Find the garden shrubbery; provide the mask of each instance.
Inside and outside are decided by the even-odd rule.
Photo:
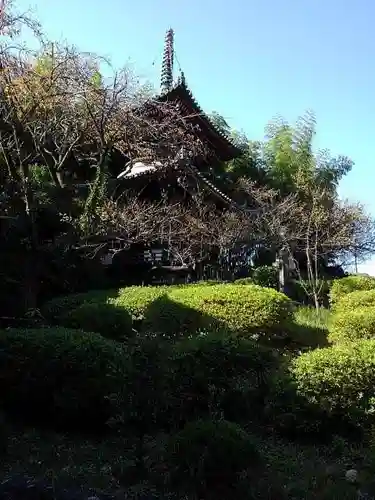
[[[324,411],[328,416],[341,418],[356,426],[374,420],[375,402],[375,340],[359,340],[354,344],[340,344],[330,347],[318,349],[301,355],[291,362],[290,373],[298,396],[303,398],[305,402]]]
[[[271,266],[259,266],[251,270],[251,276],[237,279],[233,282],[238,285],[244,285],[253,284],[268,288],[278,289],[279,284],[278,271],[277,267]]]
[[[44,307],[52,321],[77,330],[54,328],[27,331],[11,330],[0,333],[0,346],[5,356],[0,364],[0,405],[14,415],[26,414],[25,408],[32,408],[27,417],[63,426],[91,424],[97,428],[107,423],[139,444],[137,450],[138,464],[145,455],[147,436],[169,435],[162,459],[155,465],[168,468],[167,486],[183,495],[197,492],[204,498],[222,498],[223,490],[242,498],[259,498],[248,493],[257,482],[252,472],[260,460],[252,439],[238,425],[275,431],[290,439],[330,439],[333,433],[343,433],[372,424],[375,407],[375,292],[373,279],[357,276],[335,281],[332,287],[333,312],[305,307],[296,308],[288,297],[273,289],[251,284],[196,284],[192,285],[124,288],[116,292],[101,291],[53,300]],[[243,472],[247,478],[247,497],[238,489]]]
[[[351,292],[343,296],[335,303],[334,310],[335,312],[339,310],[345,311],[349,314],[354,310],[355,310],[359,307],[375,307],[375,289],[370,290],[362,290]]]
[[[153,302],[167,294],[169,288],[165,286],[150,286],[146,287],[138,286],[132,286],[120,290],[117,298],[111,301],[112,304],[125,309],[131,314],[135,321],[143,321],[148,308]]]
[[[0,331],[0,406],[16,418],[25,419],[32,422],[65,428],[95,429],[103,428],[110,416],[110,407],[107,397],[116,389],[116,381],[111,375],[115,373],[117,367],[122,361],[122,354],[116,343],[106,339],[98,334],[62,328],[22,329],[10,329]]]
[[[155,307],[150,307],[145,319],[145,330],[153,328],[165,333],[194,333],[200,329],[219,332],[225,331],[237,335],[254,335],[258,336],[275,335],[284,335],[284,329],[292,317],[292,303],[286,296],[274,290],[260,287],[256,285],[240,286],[227,284],[223,285],[174,289]]]
[[[130,328],[126,311],[132,316],[133,327],[145,334],[152,332],[164,337],[174,338],[187,335],[196,334],[200,331],[223,332],[239,335],[262,337],[283,337],[292,316],[292,302],[284,295],[275,290],[254,285],[238,286],[233,284],[199,285],[192,286],[172,287],[132,287],[121,289],[118,293],[96,292],[57,299],[46,304],[44,310],[48,312],[47,316],[60,325],[97,331],[108,337],[116,338],[126,336]],[[110,323],[116,332],[109,333]],[[93,315],[103,317],[94,321]],[[120,309],[125,312],[121,315]]]
[[[317,292],[318,298],[320,304],[324,304],[325,307],[329,305],[329,296],[331,284],[329,280],[319,280],[313,284],[306,280],[299,280],[293,279],[288,284],[288,293],[291,299],[301,304],[308,305],[314,305],[314,291]]]
[[[330,295],[330,301],[332,306],[335,306],[341,298],[350,293],[355,291],[366,290],[371,290],[375,289],[375,278],[373,277],[361,275],[351,275],[343,278],[338,279],[334,280],[331,286]]]
[[[254,284],[264,287],[278,289],[279,283],[279,272],[277,268],[273,266],[260,266],[253,269],[251,275]]]
[[[124,308],[110,304],[106,304],[86,302],[64,314],[59,317],[59,323],[64,326],[75,329],[81,329],[85,331],[99,333],[104,337],[115,340],[122,341],[133,335],[132,322],[132,318],[129,312]]]
[[[358,307],[354,309],[341,308],[333,314],[330,324],[329,340],[332,342],[351,342],[363,339],[375,339],[375,307]]]
[[[136,483],[147,481],[154,488],[167,493],[211,499],[242,498],[252,500],[259,498],[288,498],[283,484],[267,466],[270,457],[266,448],[260,448],[265,432],[285,444],[285,439],[330,442],[334,434],[346,436],[358,430],[358,436],[374,423],[375,405],[375,288],[337,294],[333,313],[304,306],[297,309],[289,298],[275,290],[253,284],[226,284],[198,283],[193,285],[124,288],[117,291],[98,291],[55,299],[44,306],[45,317],[61,326],[37,329],[0,331],[0,405],[10,417],[43,427],[52,426],[60,430],[99,431],[113,432],[131,444],[131,460],[120,461],[122,476]],[[318,348],[327,345],[327,332],[334,346]]]
[[[263,404],[268,392],[268,381],[278,365],[278,358],[272,350],[245,339],[225,337],[210,334],[184,340],[177,343],[172,350],[169,363],[170,369],[170,394],[174,394],[176,399],[180,398],[180,404],[176,406],[174,420],[182,422],[215,414],[223,414],[225,418],[239,422],[256,419],[262,411]]]
[[[70,311],[85,303],[106,303],[111,298],[115,298],[118,294],[118,290],[92,290],[92,291],[57,297],[47,302],[42,306],[41,311],[42,315],[49,321],[52,322],[59,321],[59,317],[64,315]]]
[[[163,460],[165,466],[169,472],[169,487],[174,491],[184,495],[195,494],[199,498],[213,499],[220,498],[227,498],[235,492],[243,474],[250,480],[256,477],[258,468],[261,463],[261,456],[251,436],[239,426],[224,420],[199,420],[190,422],[179,432],[169,438],[166,445]]]

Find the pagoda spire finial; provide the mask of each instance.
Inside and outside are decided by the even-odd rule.
[[[172,28],[171,28],[166,31],[163,58],[161,73],[161,86],[162,92],[168,92],[172,88],[173,82],[173,74],[174,52],[174,32]]]

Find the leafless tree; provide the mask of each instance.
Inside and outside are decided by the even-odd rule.
[[[375,226],[373,218],[367,213],[361,205],[341,201],[332,196],[330,192],[312,187],[305,198],[294,195],[282,197],[275,191],[257,186],[247,180],[241,180],[240,184],[242,189],[247,193],[253,206],[257,208],[257,214],[258,234],[262,236],[265,244],[284,254],[293,265],[294,269],[298,276],[299,280],[307,295],[311,297],[316,307],[320,307],[320,294],[323,284],[321,269],[322,263],[334,258],[338,264],[347,265],[354,255],[358,259],[364,259],[375,252]],[[306,272],[302,272],[300,264],[302,258],[306,264]]]

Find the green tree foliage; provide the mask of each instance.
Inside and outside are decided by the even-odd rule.
[[[230,127],[224,117],[214,110],[211,114],[210,119],[214,126],[219,130],[226,135],[229,135],[230,131]]]
[[[265,130],[265,141],[245,141],[242,137],[242,143],[245,151],[243,156],[228,163],[226,170],[230,178],[234,181],[241,177],[246,177],[276,189],[283,195],[294,193],[304,194],[315,185],[335,195],[339,181],[353,168],[353,161],[342,155],[335,157],[327,150],[315,152],[313,142],[316,135],[316,118],[312,112],[307,112],[298,119],[294,126],[281,118],[276,118],[269,123]]]

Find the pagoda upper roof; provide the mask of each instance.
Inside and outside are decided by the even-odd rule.
[[[169,90],[159,95],[158,100],[162,102],[167,101],[179,103],[181,111],[196,127],[201,138],[209,147],[219,161],[229,161],[242,155],[241,149],[236,146],[229,136],[213,123],[197,102],[187,85],[184,77],[181,77],[176,84],[172,86]]]

